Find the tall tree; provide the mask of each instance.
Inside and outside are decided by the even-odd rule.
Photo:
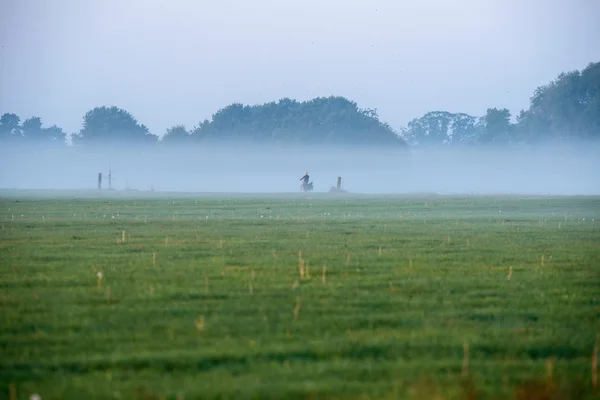
[[[61,128],[55,125],[48,128],[42,128],[42,121],[40,117],[31,117],[23,122],[22,127],[22,137],[30,143],[47,144],[65,144],[66,135]]]
[[[572,71],[559,74],[557,78],[548,84],[537,88],[530,100],[530,107],[526,110],[522,110],[517,119],[518,131],[524,140],[531,142],[537,142],[549,139],[600,139],[600,62],[588,64],[586,68],[581,71]]]
[[[5,141],[13,140],[21,136],[20,122],[20,118],[15,114],[9,113],[4,113],[0,118],[0,140]]]
[[[151,134],[146,126],[139,123],[130,113],[123,109],[114,106],[110,107],[103,106],[97,107],[87,112],[84,117],[83,126],[79,133],[73,137],[73,142],[77,144],[88,144],[92,145],[105,144],[146,144],[155,143],[158,139],[156,135]]]
[[[480,140],[484,143],[495,143],[506,144],[511,142],[512,129],[510,120],[511,114],[509,110],[505,108],[501,109],[493,108],[488,108],[484,118],[485,124],[485,128]]]
[[[191,135],[186,129],[184,125],[176,125],[168,129],[163,137],[162,136],[161,143],[171,145],[180,145],[189,144],[191,140]]]
[[[39,140],[42,136],[42,122],[40,117],[31,117],[22,122],[22,132],[23,136],[27,139],[34,140]]]
[[[197,140],[238,140],[267,143],[292,143],[313,145],[326,143],[340,145],[393,145],[402,147],[406,144],[390,126],[379,121],[376,110],[360,110],[356,103],[338,96],[316,98],[309,101],[301,102],[285,98],[275,102],[252,106],[235,103],[221,109],[213,115],[211,121],[206,120],[192,130],[192,137]]]
[[[480,134],[480,127],[478,126],[476,117],[463,113],[457,113],[453,115],[453,119],[451,127],[452,133],[451,143],[454,145],[463,144],[470,144],[475,142]]]
[[[63,129],[55,125],[53,125],[47,128],[44,128],[44,136],[45,140],[55,143],[66,144],[66,134],[63,130]]]
[[[435,111],[427,113],[421,117],[411,120],[404,132],[404,136],[411,145],[416,146],[429,146],[452,145],[466,144],[475,140],[477,134],[477,130],[475,124],[475,117],[462,113],[452,113],[444,111]]]

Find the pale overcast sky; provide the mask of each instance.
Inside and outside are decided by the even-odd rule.
[[[584,68],[590,62],[600,62],[600,0],[145,0],[0,0],[0,113],[14,112],[24,119],[33,115],[42,117],[45,125],[57,124],[70,133],[79,131],[84,113],[97,105],[115,105],[126,109],[159,136],[167,127],[181,123],[190,128],[232,102],[256,104],[288,97],[304,101],[317,96],[342,95],[354,100],[363,108],[377,108],[381,119],[398,129],[412,119],[434,109],[483,115],[487,107],[508,107],[514,115],[527,104],[535,88],[551,81],[562,71]]]

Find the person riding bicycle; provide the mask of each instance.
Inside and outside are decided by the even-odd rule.
[[[309,181],[309,177],[308,172],[305,172],[304,176],[299,180],[303,181],[302,187],[305,188],[308,186]]]

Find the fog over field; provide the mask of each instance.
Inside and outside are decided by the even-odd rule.
[[[208,192],[259,192],[268,193],[299,192],[300,178],[306,170],[314,183],[315,192],[326,192],[335,184],[338,176],[342,177],[343,188],[351,193],[416,193],[463,194],[524,194],[587,195],[600,193],[600,172],[599,144],[562,144],[528,146],[495,147],[487,146],[456,148],[420,148],[407,150],[351,147],[344,148],[322,147],[285,147],[246,145],[215,145],[152,147],[126,146],[100,149],[65,147],[58,148],[4,147],[0,150],[0,187],[10,189],[96,189],[98,172],[103,172],[103,189],[108,188],[109,169],[112,174],[112,187],[117,190]]]

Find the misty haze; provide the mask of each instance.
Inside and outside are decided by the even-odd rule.
[[[174,146],[168,149],[151,149],[125,145],[115,149],[101,149],[42,148],[38,150],[22,147],[1,150],[0,169],[0,187],[18,189],[96,189],[98,172],[103,173],[103,187],[108,189],[108,176],[110,172],[113,189],[118,190],[205,192],[264,192],[269,193],[298,192],[302,175],[307,171],[315,185],[314,192],[326,192],[336,184],[337,176],[341,176],[344,188],[351,193],[376,193],[501,194],[550,195],[588,195],[600,193],[600,145],[583,142],[579,144],[549,144],[536,146],[498,147],[477,146],[459,149],[421,148],[412,151],[383,149],[338,148],[319,146],[285,147],[248,145],[227,147],[214,145],[194,148]]]

